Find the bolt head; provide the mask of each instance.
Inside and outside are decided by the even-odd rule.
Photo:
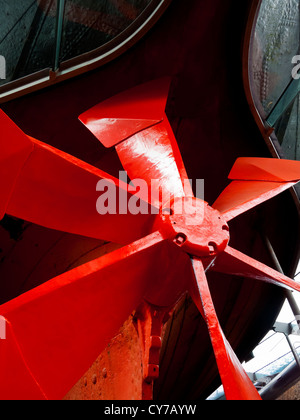
[[[174,243],[190,254],[201,257],[212,257],[224,251],[230,239],[229,228],[226,221],[219,212],[211,207],[205,201],[192,197],[186,197],[184,198],[178,198],[173,201],[170,214],[162,214],[158,215],[154,226],[154,230],[159,230],[167,237],[173,240]]]

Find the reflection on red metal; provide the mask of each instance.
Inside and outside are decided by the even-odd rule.
[[[127,190],[127,185],[100,170],[93,167],[65,153],[25,135],[4,113],[0,110],[1,148],[4,152],[1,156],[1,191],[5,192],[1,197],[0,208],[5,208],[8,214],[52,229],[59,230],[84,236],[100,239],[104,238],[109,241],[126,244],[147,235],[149,228],[154,219],[149,208],[149,215],[121,215],[108,214],[104,217],[100,218],[96,211],[96,202],[99,195],[96,190],[96,184],[103,179],[117,187],[118,192],[116,195],[117,201],[121,195],[118,190],[126,191],[129,200],[131,194]]]
[[[158,372],[161,328],[166,316],[186,292],[190,294],[207,324],[227,399],[261,399],[223,333],[214,308],[205,273],[210,269],[228,274],[248,277],[300,292],[300,285],[276,271],[230,247],[227,221],[269,199],[300,181],[300,163],[271,159],[239,159],[230,174],[232,182],[212,207],[192,195],[191,188],[187,188],[187,177],[176,141],[162,108],[166,105],[168,81],[164,80],[145,85],[106,102],[108,107],[98,106],[80,118],[106,145],[116,145],[121,161],[133,178],[144,178],[149,185],[153,179],[158,179],[158,188],[172,193],[172,204],[167,215],[162,211],[164,202],[148,202],[161,206],[159,215],[139,215],[121,214],[100,216],[96,212],[96,184],[99,179],[115,182],[120,190],[127,187],[103,172],[62,152],[26,136],[2,113],[0,114],[1,144],[1,172],[3,188],[1,194],[0,207],[9,214],[51,228],[125,244],[123,248],[65,273],[1,306],[0,313],[7,321],[7,338],[0,341],[0,396],[4,399],[61,399],[87,370],[134,310],[143,353],[144,399],[152,398],[152,386]],[[203,211],[192,216],[188,206],[197,203]],[[173,211],[180,201],[183,205],[181,215]],[[118,131],[124,128],[123,143]],[[110,115],[114,123],[108,124]]]
[[[95,106],[88,111],[82,114],[79,118],[82,122],[101,142],[106,147],[114,146],[143,130],[159,123],[163,121],[164,117],[170,83],[170,78],[164,78],[154,82],[147,83],[138,88],[131,89],[105,101]]]
[[[227,400],[256,400],[260,398],[257,392],[225,337],[217,317],[210,292],[203,265],[201,260],[197,258],[193,258],[193,263],[196,281],[191,295],[199,310],[204,312],[204,318],[207,324],[219,371],[222,381]]]
[[[79,118],[104,146],[116,146],[116,150],[123,166],[131,179],[144,179],[150,187],[156,181],[155,187],[161,190],[162,198],[169,194],[175,197],[194,196],[192,191],[175,137],[168,121],[165,110],[170,83],[170,78],[164,78],[157,81],[151,82],[110,99],[83,114]],[[160,206],[159,202],[151,197],[142,197],[155,206]],[[125,122],[127,129],[123,129]]]
[[[278,161],[272,159],[256,158],[239,158],[236,162],[228,178],[234,181],[231,183],[220,196],[214,204],[213,207],[221,212],[227,221],[232,219],[242,213],[268,200],[293,186],[299,178],[299,161],[286,161],[282,160]]]

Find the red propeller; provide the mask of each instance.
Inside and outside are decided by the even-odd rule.
[[[96,190],[97,183],[102,180],[113,187],[116,191],[116,209],[119,208],[120,197],[128,202],[133,195],[128,189],[127,184],[96,168],[46,144],[25,135],[1,110],[0,112],[1,182],[4,188],[4,193],[0,198],[0,210],[4,208],[7,214],[53,229],[93,238],[106,240],[122,244],[127,244],[142,237],[146,236],[154,219],[150,206],[146,205],[148,209],[147,215],[117,214],[108,213],[100,218],[96,208],[96,202],[99,194]],[[2,148],[6,154],[2,156]]]
[[[164,197],[170,198],[194,195],[183,163],[177,143],[165,112],[170,83],[170,78],[163,78],[138,87],[112,98],[84,113],[79,118],[104,146],[110,147],[114,145],[124,168],[132,180],[139,179],[145,180],[149,188],[161,191],[161,199],[152,196],[142,197],[155,206],[162,207]],[[119,125],[125,121],[127,122],[127,135],[120,136],[121,131]],[[113,122],[108,125],[106,117],[108,114]],[[144,129],[139,128],[143,123]],[[151,124],[148,122],[151,115]]]
[[[164,78],[121,94],[95,107],[80,118],[104,145],[115,147],[131,179],[143,179],[148,187],[153,186],[161,190],[161,196],[146,194],[143,198],[161,211],[165,206],[164,195],[172,198],[170,212],[144,215],[118,214],[99,215],[96,211],[96,185],[99,180],[115,183],[118,192],[127,191],[128,187],[107,174],[53,148],[26,136],[2,113],[0,114],[1,148],[5,150],[4,159],[1,154],[1,176],[8,174],[8,181],[0,200],[1,208],[9,214],[51,228],[126,244],[124,248],[70,271],[24,294],[0,307],[0,313],[7,321],[7,339],[0,341],[0,399],[63,398],[66,393],[86,371],[112,338],[130,314],[144,300],[157,307],[173,307],[182,295],[188,291],[206,321],[227,399],[261,399],[223,333],[213,304],[205,274],[210,269],[223,273],[256,279],[282,287],[300,291],[300,284],[230,247],[228,221],[296,184],[300,179],[300,163],[273,159],[238,159],[230,175],[232,182],[212,207],[193,195],[177,144],[164,111],[170,82]],[[180,214],[173,210],[182,204]],[[14,140],[7,146],[7,138]]]
[[[236,162],[228,178],[233,180],[212,206],[221,212],[228,221],[256,206],[274,197],[284,191],[290,188],[298,182],[299,176],[299,161],[290,161],[260,158],[239,158]]]

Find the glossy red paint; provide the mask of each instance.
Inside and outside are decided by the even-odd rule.
[[[102,239],[122,244],[127,244],[147,235],[149,228],[154,220],[150,207],[147,215],[115,214],[108,213],[104,216],[100,217],[96,210],[96,202],[99,194],[96,190],[97,183],[101,180],[105,180],[116,188],[116,206],[119,207],[120,189],[126,194],[126,199],[130,200],[133,194],[128,191],[127,184],[96,168],[46,144],[25,135],[2,111],[0,117],[0,125],[4,131],[1,139],[10,138],[9,147],[17,152],[20,145],[25,149],[25,154],[20,163],[20,154],[15,154],[8,160],[6,155],[1,155],[2,170],[7,172],[18,168],[14,174],[14,178],[6,183],[2,181],[5,185],[4,194],[1,193],[0,206],[6,209],[6,214],[49,228],[93,238]],[[7,180],[4,172],[2,180]],[[5,145],[4,152],[9,148]]]
[[[230,173],[228,178],[232,180],[266,181],[273,182],[292,182],[298,180],[300,165],[300,161],[289,161],[278,159],[273,160],[264,158],[238,158]]]
[[[50,399],[61,399],[89,368],[129,316],[139,305],[143,299],[152,298],[151,291],[158,288],[162,279],[174,279],[178,266],[173,264],[174,270],[170,270],[171,261],[180,258],[180,250],[164,241],[158,232],[149,237],[77,268],[36,288],[1,306],[0,311],[7,320],[14,337],[14,341],[9,337],[0,344],[0,396],[5,399],[13,399],[15,395],[27,397],[29,390],[32,386],[32,377],[39,386],[32,391],[32,397],[37,398],[45,396]],[[7,375],[17,378],[18,372],[11,358],[7,359],[6,354],[17,354],[19,361],[21,355],[27,375],[27,380],[8,381]],[[156,261],[165,260],[169,262],[164,270],[157,266]],[[177,299],[176,293],[174,298],[169,297],[174,306]],[[113,293],[113,303],[111,297]]]
[[[279,194],[294,186],[296,182],[282,182],[250,181],[232,181],[229,185],[222,193],[213,205],[212,207],[221,212],[225,220],[228,222],[236,217],[274,197]]]
[[[229,179],[233,180],[212,206],[221,212],[228,222],[232,219],[258,205],[268,200],[290,188],[297,182],[300,169],[300,162],[296,161],[289,161],[277,159],[255,158],[239,158],[234,165],[229,175]]]
[[[123,166],[132,180],[143,179],[150,189],[161,192],[160,198],[150,194],[146,197],[141,194],[141,198],[159,208],[164,205],[164,199],[188,196],[194,196],[175,137],[165,112],[170,84],[170,78],[163,78],[131,89],[116,96],[84,113],[79,118],[86,126],[104,145],[108,145],[106,138],[110,140],[109,146],[116,145],[116,150]],[[107,115],[116,117],[113,123],[107,123]],[[122,125],[126,123],[128,131],[124,131]],[[143,124],[145,129],[140,129]]]
[[[195,284],[192,284],[191,295],[199,310],[204,312],[204,318],[207,324],[219,371],[222,381],[227,399],[236,400],[260,400],[260,397],[235,354],[229,343],[225,337],[219,322],[214,306],[203,266],[202,261],[196,258],[192,259],[195,276]]]
[[[300,284],[271,268],[228,246],[224,252],[217,259],[215,264],[212,268],[212,270],[228,274],[237,275],[241,274],[242,276],[270,283],[280,287],[286,288],[288,290],[300,292]]]
[[[161,214],[157,216],[157,219],[153,227],[154,230],[158,230],[163,233],[165,237],[174,238],[174,242],[189,254],[201,257],[213,257],[225,250],[230,238],[229,235],[229,228],[223,216],[216,210],[211,207],[204,201],[194,197],[176,198],[171,205],[170,214]]]
[[[133,88],[106,100],[79,116],[79,120],[86,126],[105,147],[112,147],[140,132],[163,121],[165,117],[165,110],[171,79],[169,78],[162,78],[162,79]]]
[[[144,302],[164,313],[174,306],[183,294],[189,292],[207,324],[227,399],[260,399],[259,395],[244,371],[222,331],[212,301],[205,274],[209,269],[268,282],[300,291],[300,285],[275,271],[229,247],[229,230],[227,221],[287,189],[300,180],[300,168],[284,160],[282,168],[275,158],[259,163],[259,170],[250,171],[252,158],[238,163],[232,173],[242,180],[233,182],[213,207],[194,198],[190,189],[183,188],[187,177],[174,135],[168,129],[162,137],[156,137],[157,129],[164,121],[138,134],[131,145],[131,139],[123,141],[121,158],[134,176],[144,175],[148,184],[157,177],[161,182],[161,188],[168,190],[170,185],[175,185],[173,205],[187,201],[202,204],[203,213],[192,216],[187,211],[177,215],[171,205],[170,215],[163,214],[144,221],[139,216],[118,215],[113,219],[94,217],[90,210],[95,203],[91,185],[101,178],[112,179],[110,176],[33,139],[34,149],[22,170],[15,187],[11,185],[12,198],[7,208],[15,215],[64,231],[76,230],[84,235],[93,231],[107,239],[115,238],[128,243],[135,238],[140,240],[66,273],[24,294],[0,307],[0,313],[7,320],[9,333],[4,343],[0,342],[0,395],[6,399],[62,398],[84,373],[117,332],[129,315]],[[154,332],[148,317],[145,324],[140,326],[140,332],[143,337],[144,371],[156,365],[159,335],[156,324]],[[282,182],[257,178],[261,172],[280,174]],[[154,364],[149,357],[151,337],[156,337],[152,342],[155,353]],[[16,128],[9,122],[5,133],[9,135]],[[148,370],[145,379],[154,379],[155,375]],[[147,92],[149,85],[140,88],[135,92]],[[8,376],[21,379],[13,384]],[[126,108],[126,94],[121,107]],[[158,81],[158,92],[163,85]],[[257,159],[252,163],[257,169]],[[24,143],[29,140],[24,134]],[[159,203],[162,212],[164,203]],[[142,114],[148,109],[146,104]],[[4,168],[8,164],[2,161]],[[75,179],[75,187],[71,185]]]
[[[192,196],[193,195],[190,183],[173,133],[169,123],[166,118],[166,120],[155,126],[137,134],[126,141],[116,146],[116,150],[123,166],[132,180],[139,179],[143,179],[147,183],[149,192],[160,192],[160,197],[156,194],[152,194],[147,197],[141,196],[142,199],[147,200],[150,204],[159,208],[164,207],[168,202],[176,197]]]

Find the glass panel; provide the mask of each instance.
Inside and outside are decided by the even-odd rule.
[[[280,143],[286,159],[296,160],[300,160],[300,99],[300,95],[298,95],[290,105],[286,111],[278,120],[275,126],[275,132],[278,139]]]
[[[250,76],[252,83],[254,100],[264,119],[274,130],[281,147],[280,151],[284,158],[295,160],[300,160],[300,69],[300,0],[262,0],[257,22],[252,40],[251,63]]]
[[[159,1],[155,0],[8,0],[0,0],[0,58],[6,60],[6,79],[1,78],[3,74],[3,60],[0,64],[0,85],[4,84],[45,69],[57,70],[62,62],[99,48],[115,38],[127,29],[129,30],[119,42],[123,42],[136,28],[131,32],[130,26],[137,20],[150,4],[149,13],[145,13],[145,19],[141,20],[140,25],[152,13]]]
[[[66,0],[63,34],[63,40],[60,58],[61,62],[90,51],[106,44],[117,36],[132,24],[152,1],[149,0]]]
[[[56,0],[0,0],[0,54],[5,58],[6,64],[6,80],[0,80],[0,85],[52,66],[54,50],[56,19]]]
[[[300,21],[299,8],[299,0],[263,0],[259,14],[253,42],[252,61],[252,73],[255,95],[259,100],[267,116],[269,114],[292,79],[292,70],[294,66],[292,62],[293,57],[299,54]]]
[[[295,79],[294,78],[283,93],[279,100],[273,108],[267,119],[268,124],[273,128],[276,124],[278,120],[288,109],[300,91],[300,80]]]

